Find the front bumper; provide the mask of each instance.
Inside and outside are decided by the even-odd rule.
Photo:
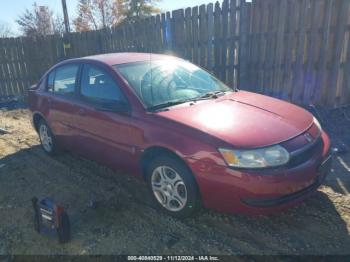
[[[321,132],[322,146],[321,152],[317,152],[307,160],[300,164],[282,169],[259,171],[234,170],[227,167],[200,160],[188,159],[188,162],[196,178],[200,191],[203,203],[205,207],[215,209],[224,212],[235,213],[258,214],[265,214],[283,210],[301,202],[316,190],[323,182],[325,178],[330,171],[332,158],[329,154],[330,142],[325,132]]]
[[[275,198],[267,199],[242,199],[243,203],[249,206],[262,207],[272,207],[285,204],[289,202],[301,199],[306,195],[315,191],[323,182],[327,174],[330,172],[332,160],[332,156],[330,154],[321,165],[318,172],[319,173],[315,180],[311,185],[304,188],[299,191],[279,197]]]

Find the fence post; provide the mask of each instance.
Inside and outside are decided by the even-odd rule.
[[[249,76],[247,72],[247,68],[248,62],[247,60],[248,56],[249,44],[248,37],[250,25],[251,3],[248,3],[243,0],[241,3],[240,9],[239,30],[239,54],[238,61],[239,59],[238,76],[238,88],[242,89],[249,88]]]
[[[213,15],[213,4],[211,3],[207,5],[207,23],[208,27],[207,30],[208,34],[207,43],[207,69],[212,72],[213,70],[212,60],[213,54],[213,28],[214,24]]]

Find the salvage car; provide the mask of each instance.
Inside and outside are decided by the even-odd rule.
[[[143,53],[114,53],[67,60],[53,66],[29,92],[28,101],[32,114],[33,125],[39,136],[43,150],[53,156],[63,149],[67,150],[117,170],[123,170],[145,181],[157,206],[167,213],[176,217],[188,217],[201,206],[225,212],[254,214],[269,213],[286,209],[301,202],[318,189],[331,168],[330,143],[329,138],[314,116],[302,108],[287,102],[263,95],[230,88],[205,70],[183,59],[166,55]]]

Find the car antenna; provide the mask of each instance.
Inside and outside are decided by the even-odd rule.
[[[152,100],[152,104],[154,104],[154,100],[153,87],[153,78],[152,69],[153,71],[152,66],[152,51],[151,49],[150,56],[150,64],[151,70],[150,75],[151,73],[150,77],[151,93]]]

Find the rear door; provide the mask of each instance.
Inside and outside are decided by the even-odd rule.
[[[75,126],[79,131],[79,147],[82,155],[114,168],[129,169],[130,166],[135,166],[133,161],[135,150],[134,146],[137,138],[135,131],[131,124],[130,108],[129,103],[115,78],[108,72],[99,66],[91,64],[84,64],[82,71],[80,90],[80,109],[76,116]]]
[[[63,146],[70,149],[75,147],[75,143],[74,143],[77,133],[73,126],[74,116],[78,111],[80,107],[75,103],[78,99],[77,93],[78,79],[80,67],[80,64],[75,63],[73,64],[68,64],[60,66],[49,73],[48,78],[47,89],[48,93],[47,100],[49,110],[47,118],[48,123],[56,137]]]

